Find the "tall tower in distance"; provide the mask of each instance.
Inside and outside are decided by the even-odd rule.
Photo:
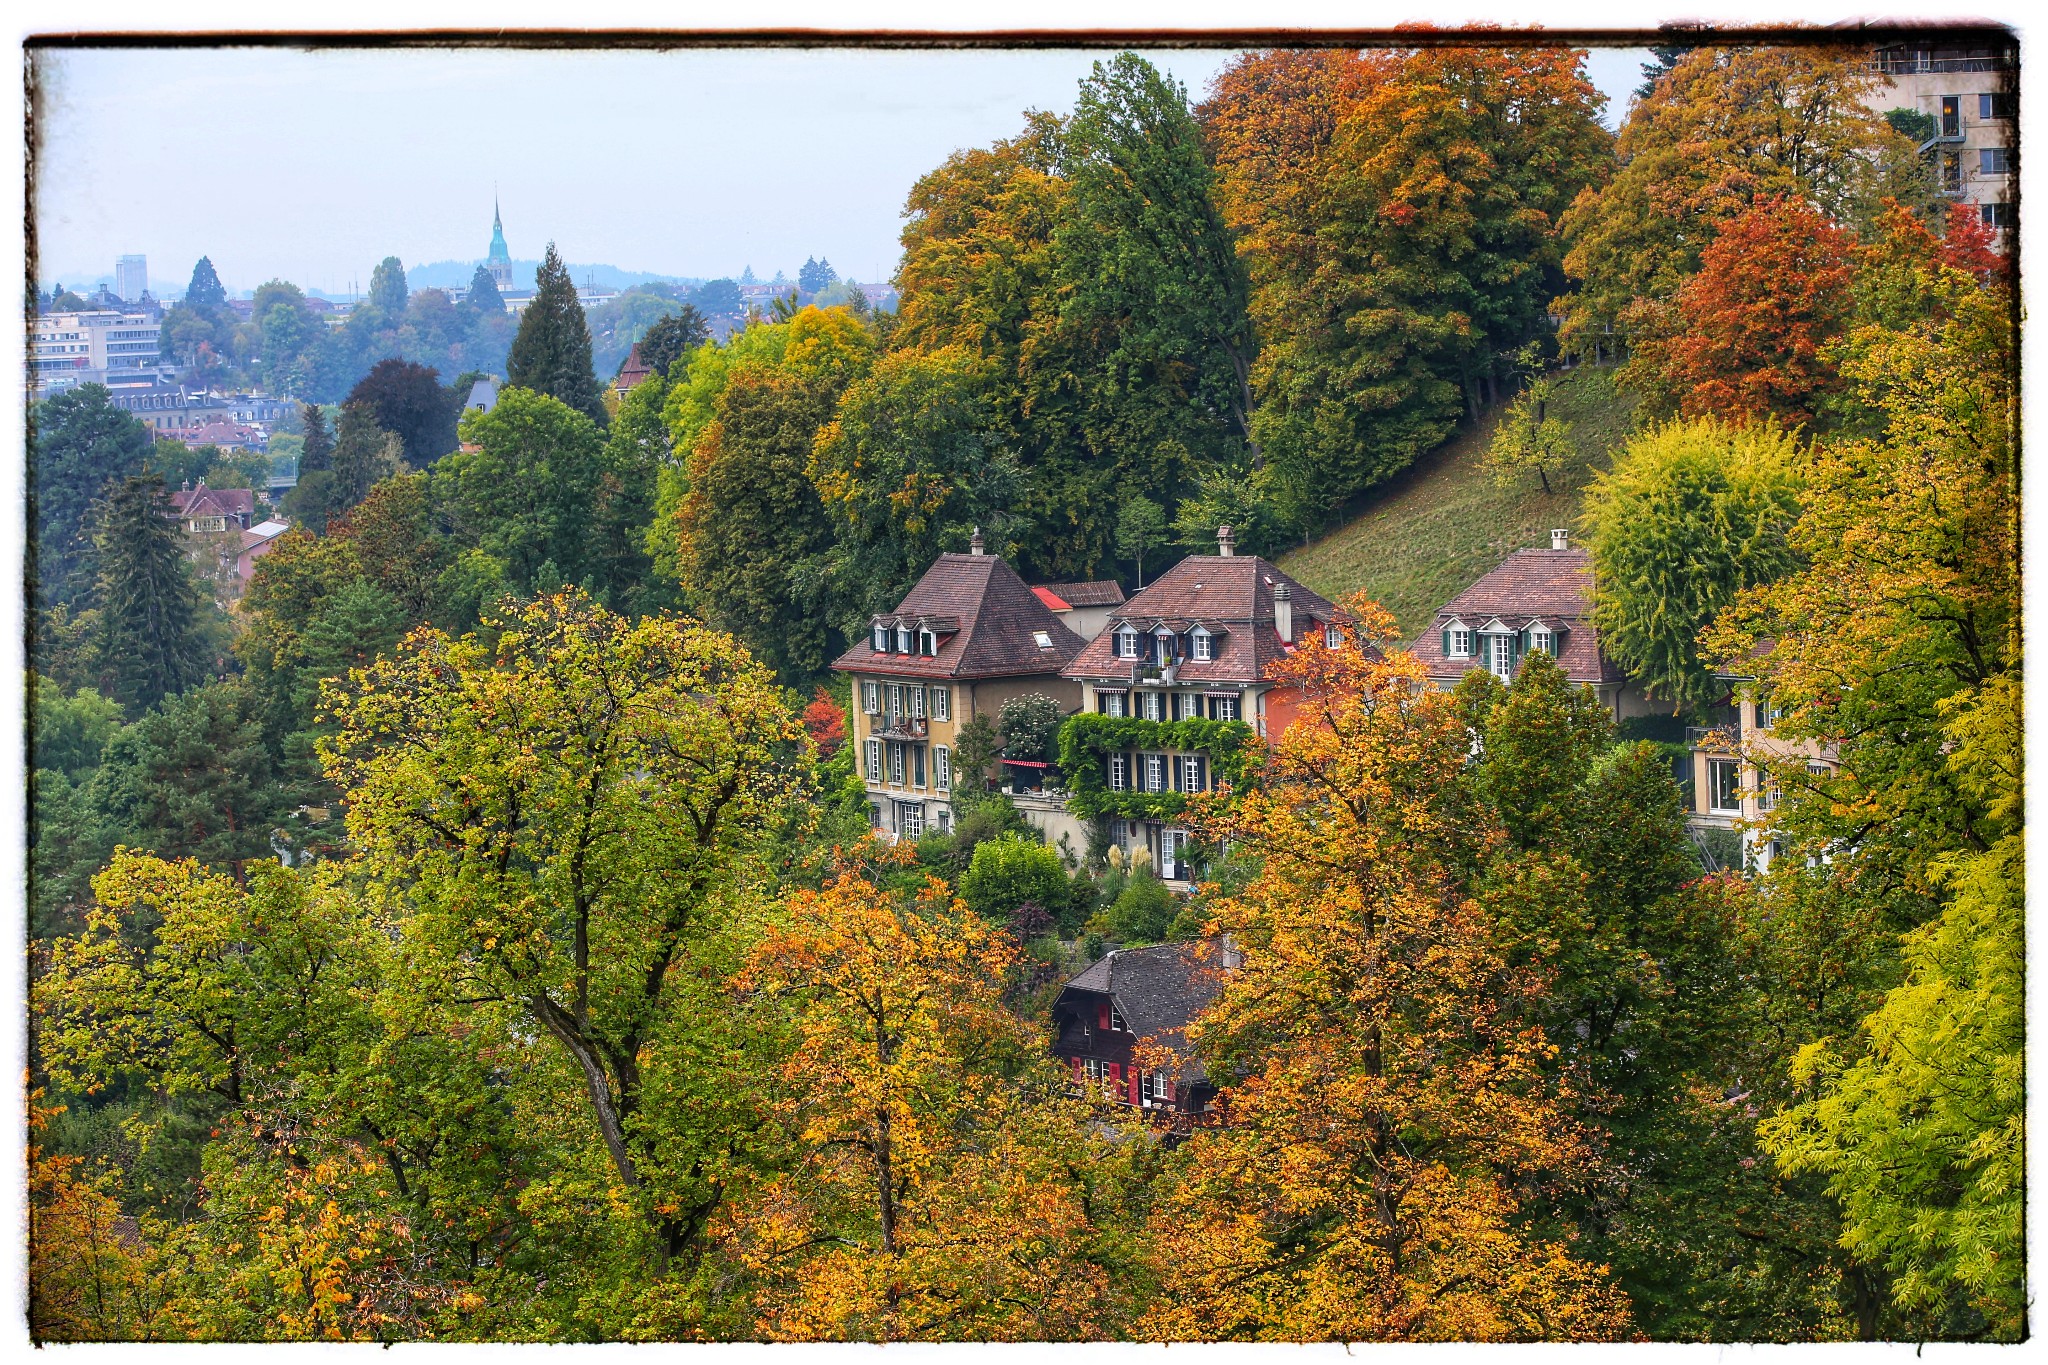
[[[494,197],[494,213],[493,232],[487,259],[485,264],[497,288],[502,292],[512,288],[512,265],[502,229],[501,215]]]
[[[120,256],[116,263],[114,292],[124,301],[131,304],[140,301],[148,289],[146,255],[137,254]]]

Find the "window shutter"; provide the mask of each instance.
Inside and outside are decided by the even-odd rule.
[[[1164,1098],[1170,1104],[1176,1102],[1177,1098],[1176,1083],[1170,1073],[1164,1080]]]
[[[1134,1064],[1129,1070],[1126,1077],[1126,1083],[1130,1103],[1135,1106],[1141,1104],[1140,1081],[1140,1071]]]
[[[1452,657],[1452,643],[1451,638],[1452,632],[1447,628],[1441,631],[1441,651],[1445,658]]]
[[[1122,1085],[1121,1064],[1111,1062],[1107,1066],[1109,1084],[1112,1089],[1120,1089]]]
[[[1079,1056],[1070,1057],[1072,1078],[1076,1085],[1084,1085],[1085,1077],[1084,1060]]]
[[[1098,1002],[1098,1025],[1100,1029],[1106,1030],[1110,1028],[1109,1017],[1110,1007],[1108,1001],[1104,1000]]]

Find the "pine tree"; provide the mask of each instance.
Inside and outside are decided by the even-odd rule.
[[[556,398],[604,425],[608,419],[592,364],[592,339],[572,282],[552,242],[536,275],[536,294],[523,314],[507,360],[508,383]]]
[[[112,406],[106,387],[88,383],[56,395],[30,409],[33,457],[30,473],[30,520],[33,532],[35,589],[42,604],[74,601],[87,591],[93,506],[110,482],[140,473],[151,456],[152,444],[149,429],[134,417]]]
[[[160,479],[152,474],[122,480],[102,505],[97,536],[99,631],[96,651],[103,692],[138,712],[202,680],[207,672],[206,650],[199,628],[200,597],[178,542],[179,533]]]
[[[227,301],[226,292],[209,258],[203,255],[195,265],[183,302],[185,306],[201,313],[209,312],[223,308]]]
[[[331,469],[334,446],[333,438],[327,426],[323,409],[318,404],[306,403],[301,406],[302,425],[304,429],[302,450],[299,466],[301,475],[311,472]]]
[[[471,309],[486,316],[495,316],[504,312],[504,303],[494,278],[486,266],[479,264],[474,272],[466,296],[466,302]]]

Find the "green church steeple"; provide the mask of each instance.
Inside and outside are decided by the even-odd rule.
[[[493,231],[486,266],[501,291],[511,287],[511,261],[502,228],[501,216],[498,204],[494,195],[494,208]]]

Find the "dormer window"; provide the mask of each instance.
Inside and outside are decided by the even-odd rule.
[[[1200,661],[1213,660],[1213,637],[1206,628],[1197,625],[1191,634],[1191,654],[1193,659]]]
[[[1116,639],[1117,654],[1118,658],[1136,660],[1139,656],[1139,634],[1133,627],[1126,625],[1117,632]]]
[[[1535,623],[1530,627],[1529,638],[1531,651],[1541,650],[1555,657],[1555,641],[1553,632],[1541,623]]]
[[[935,656],[937,645],[936,635],[929,628],[920,628],[918,641],[919,653],[926,656]]]
[[[873,625],[872,649],[878,653],[887,653],[889,649],[889,629],[885,624],[878,622]]]
[[[1474,652],[1474,632],[1461,621],[1454,619],[1443,628],[1443,649],[1446,658],[1471,658]]]
[[[910,628],[904,625],[899,625],[896,630],[896,638],[897,652],[908,655],[912,652],[912,634]]]
[[[1325,623],[1324,638],[1326,646],[1333,649],[1340,647],[1345,642],[1341,627],[1335,623]]]
[[[1174,657],[1173,643],[1175,638],[1171,632],[1162,627],[1155,634],[1158,661],[1163,664],[1171,662]]]

